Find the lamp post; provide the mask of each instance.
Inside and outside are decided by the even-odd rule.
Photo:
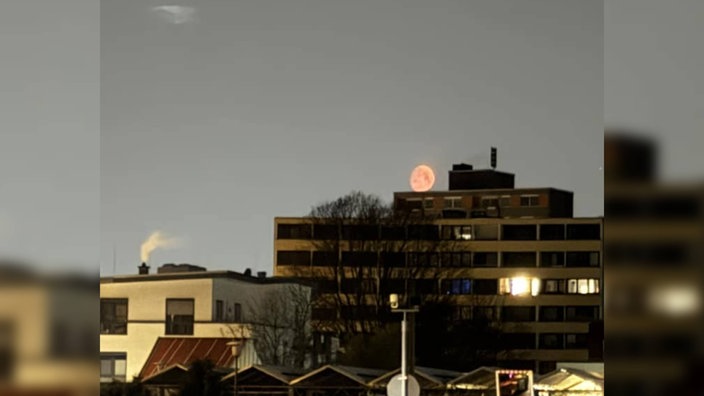
[[[401,313],[403,314],[401,326],[401,379],[402,385],[401,392],[401,396],[408,396],[408,386],[409,378],[407,370],[407,350],[408,346],[407,339],[407,313],[417,313],[419,310],[418,306],[413,306],[405,308],[399,308],[398,299],[398,295],[392,295],[390,298],[392,307],[391,311],[395,313]]]
[[[231,352],[234,359],[235,366],[234,371],[234,384],[233,388],[234,396],[238,396],[238,360],[244,345],[245,339],[235,339],[232,341],[227,343],[231,348]]]

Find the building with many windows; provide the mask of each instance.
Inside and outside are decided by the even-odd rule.
[[[603,337],[602,306],[602,217],[573,218],[572,192],[548,188],[514,188],[514,175],[493,170],[474,170],[469,164],[454,165],[449,176],[450,185],[447,191],[400,192],[394,193],[394,209],[406,212],[417,212],[425,221],[401,226],[342,224],[337,232],[345,241],[339,244],[339,252],[324,251],[320,242],[334,232],[324,220],[305,217],[280,217],[275,219],[275,275],[306,275],[316,279],[321,293],[336,294],[335,280],[325,278],[333,272],[324,270],[340,257],[343,265],[365,263],[371,269],[364,273],[360,286],[371,296],[379,291],[374,286],[379,284],[378,273],[392,267],[402,271],[419,267],[434,269],[414,272],[411,292],[405,279],[396,279],[385,292],[445,296],[455,308],[458,321],[480,315],[501,322],[508,349],[501,357],[505,366],[534,369],[544,373],[555,369],[557,362],[584,362],[601,360]],[[355,251],[345,250],[355,240],[377,241],[385,240],[407,241],[418,238],[421,243],[404,243],[404,248],[393,252]],[[334,313],[314,311],[313,321]]]
[[[266,296],[267,292],[283,288],[294,283],[290,280],[265,277],[267,273],[261,272],[255,276],[228,271],[208,271],[204,268],[187,264],[167,264],[158,268],[157,273],[151,275],[146,264],[142,264],[137,275],[124,275],[100,278],[100,330],[101,382],[120,381],[130,381],[141,373],[159,373],[152,367],[144,367],[151,356],[161,354],[167,357],[180,352],[175,349],[166,353],[159,351],[158,345],[169,345],[169,339],[193,338],[203,341],[196,345],[215,345],[220,351],[209,351],[209,356],[230,354],[230,347],[224,342],[212,342],[218,339],[239,338],[247,340],[251,338],[250,329],[247,325],[251,306]],[[260,362],[252,342],[245,342],[239,361],[240,367]],[[153,361],[154,365],[163,365],[167,362]],[[229,365],[233,359],[224,359]],[[169,369],[165,366],[158,369]]]

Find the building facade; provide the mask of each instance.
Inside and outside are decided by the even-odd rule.
[[[470,165],[459,164],[450,171],[450,189],[443,191],[394,193],[394,209],[406,212],[416,212],[426,220],[396,228],[393,232],[383,224],[343,224],[338,234],[346,236],[335,255],[342,257],[341,262],[358,263],[367,260],[369,269],[362,275],[360,284],[372,298],[380,273],[390,268],[400,273],[385,292],[442,296],[455,307],[457,320],[481,316],[500,322],[507,349],[500,357],[507,366],[537,370],[542,373],[554,370],[558,361],[582,362],[602,360],[602,272],[602,218],[572,218],[572,192],[548,188],[514,189],[513,175],[492,170],[473,170]],[[322,219],[280,217],[275,219],[275,274],[305,276],[317,279],[322,294],[336,294],[336,281],[330,278],[331,255],[320,242],[331,231]],[[355,239],[403,241],[404,248],[392,252],[344,251]],[[413,273],[410,291],[403,275]],[[332,312],[316,312],[313,317],[314,321]],[[408,271],[422,266],[423,271]]]
[[[130,381],[141,373],[158,339],[191,337],[205,339],[224,338],[252,339],[251,328],[248,324],[248,316],[253,306],[266,297],[268,292],[283,289],[291,285],[299,285],[284,279],[267,278],[265,273],[259,273],[255,276],[228,271],[207,271],[203,268],[186,264],[178,265],[170,264],[160,267],[156,274],[149,274],[147,266],[143,264],[138,275],[126,275],[100,278],[100,327],[101,382]],[[261,362],[252,342],[246,342],[237,363],[240,367]]]

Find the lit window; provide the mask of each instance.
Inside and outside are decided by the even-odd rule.
[[[541,281],[539,278],[517,277],[512,278],[501,278],[499,281],[499,290],[500,294],[508,294],[516,296],[531,295],[536,296],[540,293],[541,285]]]
[[[584,278],[580,279],[567,279],[567,292],[570,294],[581,294],[585,295],[590,294],[598,294],[600,290],[599,283],[600,285],[599,279],[591,278]]]

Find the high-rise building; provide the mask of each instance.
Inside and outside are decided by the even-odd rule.
[[[455,318],[460,321],[481,316],[500,323],[505,350],[498,357],[504,367],[535,369],[542,373],[555,369],[557,362],[587,362],[603,360],[602,217],[573,218],[573,192],[549,188],[516,188],[513,174],[490,169],[475,170],[471,165],[457,164],[449,173],[449,189],[444,191],[395,192],[393,204],[394,210],[421,219],[391,226],[383,221],[361,222],[354,219],[341,221],[308,217],[280,217],[275,219],[275,275],[307,277],[316,279],[321,299],[331,299],[340,294],[365,294],[365,299],[357,299],[347,310],[378,316],[379,299],[389,298],[383,293],[399,293],[423,298],[430,296],[441,297],[455,308]],[[321,323],[330,317],[347,315],[344,309],[336,311],[323,307],[313,313],[313,320]],[[335,237],[340,239],[335,243],[328,243]],[[346,273],[348,282],[340,282]],[[355,306],[366,302],[369,306]]]

